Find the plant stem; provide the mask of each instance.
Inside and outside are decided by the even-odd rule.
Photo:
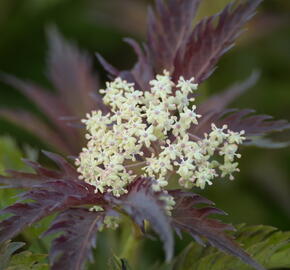
[[[141,242],[142,242],[140,236],[138,232],[134,231],[132,231],[128,236],[126,240],[125,244],[122,251],[120,255],[120,258],[123,258],[127,260],[133,268],[134,270],[135,268],[133,267],[137,264],[138,260],[138,255],[140,250]]]

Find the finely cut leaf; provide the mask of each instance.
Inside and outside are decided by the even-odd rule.
[[[132,39],[127,38],[125,40],[135,51],[138,57],[138,60],[131,71],[124,71],[119,74],[122,78],[125,78],[126,80],[135,82],[137,88],[145,90],[149,89],[149,81],[153,79],[154,75],[154,73],[152,65],[152,61],[149,56],[148,48],[144,45],[145,49],[144,53],[142,49],[137,42]]]
[[[152,180],[145,178],[140,178],[129,185],[128,190],[128,194],[124,195],[119,199],[111,198],[111,201],[115,204],[120,205],[125,212],[134,220],[136,224],[143,228],[145,220],[149,221],[153,229],[158,235],[164,243],[164,248],[166,256],[166,260],[170,261],[173,255],[173,251],[174,243],[173,235],[169,219],[167,215],[164,210],[164,203],[159,197],[164,194],[155,192],[152,189]]]
[[[114,77],[119,76],[128,81],[135,82],[137,87],[143,90],[147,90],[149,81],[152,80],[156,73],[160,73],[165,69],[172,71],[174,70],[174,62],[178,49],[182,50],[183,49],[192,29],[192,22],[194,18],[200,2],[200,0],[172,0],[166,1],[160,0],[156,0],[155,9],[149,8],[148,15],[147,44],[145,44],[142,49],[133,39],[124,39],[132,46],[138,57],[137,62],[131,70],[120,71],[108,63],[104,58],[97,54],[98,59],[105,69],[111,75]]]
[[[153,66],[156,73],[160,73],[165,69],[171,72],[174,70],[174,60],[176,56],[177,50],[183,50],[186,42],[192,30],[192,22],[199,6],[200,0],[172,0],[168,1],[156,0],[155,12],[150,7],[148,14],[148,28],[147,33],[148,47]]]
[[[70,146],[66,140],[58,132],[53,129],[45,122],[31,113],[26,111],[20,110],[0,109],[0,117],[1,117],[10,122],[29,132],[33,135],[38,137],[41,140],[48,145],[65,153],[71,153]]]
[[[188,79],[189,78],[194,77],[198,83],[202,83],[206,79],[213,73],[216,64],[220,57],[231,48],[233,47],[235,41],[242,31],[241,30],[244,25],[254,14],[257,7],[261,2],[261,0],[247,0],[242,2],[240,1],[236,1],[228,5],[221,13],[205,19],[200,22],[195,28],[188,39],[186,47],[179,50],[175,62],[174,78],[178,78],[179,76],[183,76]],[[237,7],[232,10],[237,3],[241,3]]]
[[[35,187],[36,185],[44,183],[45,181],[49,181],[53,179],[61,179],[62,181],[66,180],[73,181],[78,181],[78,174],[75,168],[63,158],[57,154],[51,153],[47,151],[42,151],[46,156],[55,162],[59,166],[59,170],[53,170],[42,167],[39,163],[26,160],[24,160],[27,165],[33,168],[36,173],[32,173],[20,172],[12,170],[8,170],[9,176],[4,176],[6,177],[0,175],[0,184],[2,184],[1,188],[23,188],[27,189]]]
[[[273,117],[268,115],[253,115],[254,110],[246,109],[239,110],[235,109],[228,109],[221,112],[214,112],[216,111],[209,112],[203,115],[198,125],[192,127],[190,132],[198,136],[202,136],[207,133],[211,130],[211,124],[215,123],[216,126],[220,127],[224,125],[228,126],[230,130],[238,132],[244,130],[247,137],[264,135],[271,132],[282,131],[290,128],[289,122],[285,120],[273,120],[272,121]]]
[[[256,226],[247,226],[243,225],[238,227],[238,231],[234,235],[237,242],[242,245],[247,252],[252,255],[254,259],[258,261],[268,269],[277,269],[290,267],[290,232],[281,232],[272,227],[260,225]],[[192,242],[179,257],[176,261],[176,269],[181,270],[204,270],[208,269],[215,270],[233,269],[246,270],[250,270],[251,268],[235,258],[220,252],[210,247],[202,247]]]
[[[164,197],[169,195],[164,192],[154,192],[152,188],[154,180],[146,178],[138,178],[128,186],[128,193],[118,198],[109,193],[95,193],[95,187],[77,179],[77,174],[72,166],[62,158],[55,154],[45,152],[46,155],[58,164],[60,170],[51,170],[44,167],[35,162],[25,161],[35,170],[36,174],[11,172],[11,178],[0,177],[0,181],[5,184],[11,179],[11,183],[17,187],[17,180],[29,190],[19,195],[20,201],[2,210],[0,214],[13,214],[0,223],[0,242],[4,242],[21,232],[24,228],[33,224],[45,217],[58,212],[62,212],[53,223],[48,233],[63,231],[63,234],[54,241],[50,257],[53,263],[53,269],[82,269],[85,259],[89,256],[95,233],[100,226],[105,215],[109,215],[108,210],[115,208],[128,214],[144,232],[144,220],[149,221],[153,229],[163,241],[167,261],[172,260],[174,243],[172,225],[177,232],[184,230],[190,233],[198,242],[202,243],[201,237],[206,238],[211,244],[242,259],[258,269],[263,269],[257,264],[228,236],[223,232],[234,228],[219,221],[206,217],[210,214],[222,214],[222,211],[212,207],[194,208],[197,203],[209,203],[211,202],[195,194],[179,191],[171,191],[170,195],[175,196],[176,204],[170,218],[166,213]],[[86,209],[74,208],[100,204],[107,212],[91,212]],[[66,259],[73,256],[73,263]],[[76,255],[76,251],[82,251]]]
[[[48,32],[49,44],[48,67],[48,76],[51,81],[59,93],[59,96],[62,101],[62,103],[67,105],[70,112],[69,116],[82,116],[96,107],[95,101],[90,96],[90,94],[98,90],[98,84],[96,74],[93,73],[92,60],[87,53],[78,49],[76,45],[71,42],[66,41],[54,27],[50,27]],[[107,109],[101,101],[101,98],[99,95],[98,104],[99,109]],[[61,116],[68,116],[66,115],[58,115]]]
[[[105,212],[93,212],[86,209],[77,208],[73,209],[70,209],[58,215],[45,235],[58,232],[62,232],[62,234],[53,240],[50,256],[50,262],[51,260],[53,270],[64,270],[62,269],[79,270],[84,269],[84,263],[88,257],[92,260],[93,256],[91,250],[96,244],[96,234],[98,230],[103,225],[103,221],[106,214]]]
[[[244,130],[248,136],[255,136],[262,135],[269,132],[278,131],[282,131],[290,128],[289,122],[285,120],[273,120],[272,121],[273,117],[268,115],[251,115],[251,113],[255,112],[254,110],[245,109],[238,111],[234,112],[219,119],[217,123],[219,125],[228,124],[231,130],[235,131],[239,131]]]
[[[44,261],[47,256],[46,254],[36,254],[29,251],[23,251],[23,252],[13,255],[8,267],[4,270],[48,270],[49,268],[48,264]]]
[[[181,76],[188,78],[194,77],[198,83],[202,82],[212,74],[220,57],[233,46],[236,39],[241,33],[241,29],[250,18],[255,14],[255,10],[262,0],[254,0],[236,1],[230,4],[220,13],[203,20],[192,30],[192,23],[201,0],[172,0],[168,1],[156,0],[156,4],[155,9],[150,8],[148,14],[148,21],[147,42],[144,46],[144,51],[134,40],[126,39],[134,49],[138,57],[138,61],[132,70],[120,71],[105,61],[102,57],[98,55],[99,60],[106,70],[114,77],[119,76],[128,81],[135,82],[138,87],[144,90],[148,89],[148,82],[157,74],[166,69],[172,72],[175,81]]]
[[[49,32],[48,76],[56,90],[56,94],[34,83],[24,81],[10,75],[2,74],[0,79],[13,87],[19,90],[36,104],[43,112],[53,126],[51,127],[44,121],[27,112],[25,114],[3,110],[0,114],[3,117],[17,124],[38,136],[45,142],[65,153],[74,155],[79,153],[81,149],[83,140],[82,130],[71,127],[64,119],[73,119],[79,121],[87,113],[94,109],[99,109],[104,112],[108,112],[108,108],[102,103],[101,96],[96,92],[99,87],[98,81],[96,76],[92,71],[92,62],[90,58],[86,53],[81,51],[73,44],[67,41],[60,35],[56,29],[51,28]]]
[[[1,74],[0,79],[6,83],[19,90],[36,104],[50,120],[55,126],[61,129],[63,128],[63,122],[59,118],[61,116],[65,116],[69,115],[69,111],[66,105],[62,103],[57,96],[52,93],[48,90],[42,87],[31,82],[24,81],[17,78],[11,75],[5,74]],[[66,127],[65,131],[68,132]]]
[[[225,231],[234,230],[232,226],[224,224],[218,220],[207,217],[212,214],[224,214],[224,212],[214,207],[209,207],[197,208],[198,204],[212,204],[210,201],[198,195],[192,193],[180,191],[171,191],[170,194],[175,197],[176,205],[172,213],[172,225],[178,231],[176,232],[184,231],[188,233],[201,244],[204,237],[211,245],[240,259],[254,268],[258,270],[264,270],[264,268],[254,260],[236,243],[232,237],[225,233]]]
[[[42,178],[34,174],[27,173],[10,170],[6,171],[8,172],[10,176],[6,177],[7,176],[1,176],[0,174],[0,181],[1,185],[0,188],[30,188],[36,185],[41,181],[45,180],[45,178]]]
[[[42,151],[46,156],[57,164],[59,168],[59,172],[61,173],[61,177],[62,179],[77,180],[79,176],[78,172],[77,171],[74,166],[70,164],[67,160],[62,157],[61,156],[51,152],[46,151]]]
[[[25,243],[21,242],[13,242],[7,241],[0,245],[0,269],[3,270],[7,268],[8,264],[13,253],[25,245]]]
[[[41,182],[37,185],[33,186],[29,191],[19,195],[21,200],[25,200],[29,199],[35,202],[23,203],[19,202],[2,210],[0,214],[14,214],[0,223],[0,242],[3,242],[13,237],[23,230],[25,227],[29,226],[43,218],[57,212],[62,211],[71,207],[76,206],[90,204],[101,204],[104,202],[100,194],[94,192],[94,188],[87,183],[60,179],[54,179],[49,181]]]
[[[114,67],[105,60],[100,54],[96,54],[99,61],[105,70],[109,73],[109,77],[112,78],[120,76],[124,80],[135,83],[136,87],[142,90],[148,90],[149,85],[149,81],[153,79],[154,75],[153,70],[150,59],[149,60],[148,50],[146,50],[146,55],[142,50],[137,42],[132,39],[127,38],[125,41],[132,46],[136,53],[138,57],[138,61],[131,70],[127,70],[121,71]]]

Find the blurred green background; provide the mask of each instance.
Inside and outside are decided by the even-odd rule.
[[[140,41],[144,40],[146,35],[146,19],[147,5],[154,1],[127,0],[0,0],[0,70],[40,84],[50,86],[45,76],[47,44],[45,31],[48,25],[55,24],[65,37],[75,41],[81,48],[85,49],[94,57],[94,52],[99,52],[111,63],[119,68],[130,68],[136,59],[130,47],[122,41],[122,37],[132,37]],[[217,70],[211,78],[200,87],[204,95],[218,92],[236,82],[245,79],[254,69],[261,70],[261,78],[253,88],[232,105],[237,108],[252,108],[263,114],[269,114],[277,118],[290,119],[290,3],[286,0],[266,0],[261,6],[257,15],[248,26],[248,30],[238,41],[235,48],[225,55],[220,62]],[[224,219],[234,224],[240,223],[273,225],[281,229],[290,229],[290,149],[261,149],[249,147],[242,150],[243,155],[240,165],[241,172],[233,182],[217,180],[214,185],[201,192],[215,202],[218,207],[230,214]],[[38,109],[26,98],[13,88],[0,83],[0,108],[25,108],[38,114]],[[0,119],[0,135],[12,136],[23,151],[26,144],[34,148],[47,148],[47,146],[28,133]],[[197,18],[216,13],[230,0],[204,0]],[[94,64],[103,84],[106,79],[106,74],[95,58]],[[5,147],[0,147],[0,156],[5,160]],[[284,135],[284,139],[289,140],[289,133]],[[7,168],[14,167],[8,162]]]

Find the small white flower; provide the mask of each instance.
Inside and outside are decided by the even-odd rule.
[[[151,124],[151,126],[146,129],[147,130],[141,131],[140,130],[139,137],[140,135],[139,139],[139,143],[144,143],[146,147],[149,147],[151,145],[151,141],[153,141],[157,140],[157,138],[153,133],[153,127]]]
[[[185,80],[183,76],[182,75],[179,79],[177,86],[178,87],[179,87],[181,91],[187,95],[193,91],[193,90],[197,90],[198,84],[194,84],[193,81],[194,83],[194,78],[192,78],[189,80]]]

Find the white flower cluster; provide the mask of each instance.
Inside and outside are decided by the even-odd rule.
[[[81,152],[76,162],[80,174],[80,178],[93,185],[101,192],[107,191],[119,196],[127,192],[126,186],[140,175],[154,178],[158,181],[154,188],[160,190],[167,186],[170,177],[177,174],[180,178],[179,184],[187,189],[193,186],[204,188],[206,184],[212,184],[213,178],[219,176],[224,177],[228,175],[233,179],[232,173],[238,171],[236,159],[241,156],[237,153],[238,145],[245,139],[243,136],[244,132],[232,132],[225,126],[219,128],[212,124],[212,131],[201,138],[189,133],[189,128],[193,125],[197,125],[199,116],[195,111],[196,106],[190,104],[195,100],[188,97],[197,87],[193,78],[187,81],[181,76],[177,84],[172,81],[168,72],[164,71],[164,75],[157,75],[155,80],[150,81],[151,91],[140,91],[135,89],[134,85],[118,78],[106,84],[106,89],[100,92],[104,94],[103,102],[111,107],[111,113],[104,115],[99,111],[94,111],[81,121],[86,125],[88,145]],[[223,156],[223,162],[217,161],[216,156]]]
[[[114,230],[118,228],[120,223],[120,219],[119,215],[117,215],[113,213],[109,213],[104,217],[103,224],[99,226],[99,231],[101,231],[105,228],[109,228]],[[98,205],[95,205],[90,208],[89,207],[89,211],[95,212],[104,211],[104,208]]]

